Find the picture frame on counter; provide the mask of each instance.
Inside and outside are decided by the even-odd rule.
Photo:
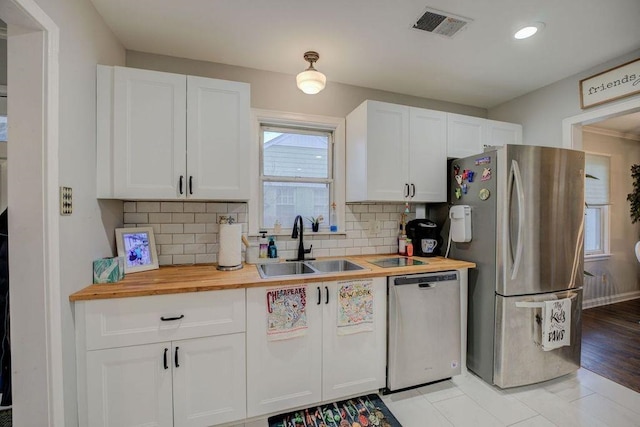
[[[579,81],[581,109],[584,109],[599,105],[633,95],[640,93],[640,58],[628,62],[607,70]]]
[[[132,273],[151,270],[159,268],[158,258],[153,230],[151,227],[139,227],[135,228],[119,228],[115,230],[117,251],[118,256],[124,257],[124,269],[125,273]]]

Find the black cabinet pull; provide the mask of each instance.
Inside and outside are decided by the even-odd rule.
[[[193,193],[193,176],[190,176],[189,179],[189,194],[192,195]]]
[[[179,179],[179,194],[182,195],[183,193],[183,178],[185,178],[181,175]]]
[[[183,313],[182,315],[174,317],[166,317],[162,316],[161,319],[163,321],[172,321],[179,320],[185,317]]]
[[[320,287],[317,287],[318,297],[317,301],[317,305],[320,305],[321,303],[321,291]]]
[[[329,291],[327,286],[325,286],[325,304],[328,304],[329,302]]]
[[[164,369],[167,370],[168,368],[168,360],[167,356],[168,352],[168,348],[165,348],[164,351],[164,355],[163,359],[164,363]]]
[[[415,188],[415,184],[412,183],[411,185],[412,191],[411,195],[412,199],[414,197],[416,192]]]
[[[175,349],[175,353],[174,358],[175,366],[176,368],[180,366],[179,363],[178,353],[179,347],[176,347]]]
[[[405,198],[409,197],[410,192],[409,188],[409,184],[406,183],[405,186],[405,192],[404,196]]]

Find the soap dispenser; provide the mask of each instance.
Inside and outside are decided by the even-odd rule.
[[[259,240],[259,258],[267,258],[268,256],[268,241],[266,237],[266,231],[259,231],[262,235]]]
[[[270,258],[274,259],[278,257],[277,252],[277,248],[275,244],[274,238],[272,235],[269,239],[268,248],[268,258]]]

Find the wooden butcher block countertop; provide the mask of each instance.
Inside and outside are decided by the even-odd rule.
[[[346,259],[366,268],[362,270],[317,274],[284,276],[261,279],[255,264],[244,264],[242,269],[234,271],[218,271],[215,264],[164,266],[156,270],[127,274],[123,280],[116,283],[100,284],[93,284],[69,296],[70,301],[78,301],[155,295],[265,286],[277,284],[294,284],[362,278],[382,277],[405,274],[426,273],[475,267],[474,263],[438,257],[425,258],[412,257],[426,263],[422,265],[383,268],[368,262],[383,259],[397,257],[393,255],[362,255],[364,256],[328,257],[317,260]]]

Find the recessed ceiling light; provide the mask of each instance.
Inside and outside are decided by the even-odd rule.
[[[514,35],[514,38],[519,40],[528,38],[536,34],[536,33],[544,28],[544,23],[537,22],[519,29]]]

